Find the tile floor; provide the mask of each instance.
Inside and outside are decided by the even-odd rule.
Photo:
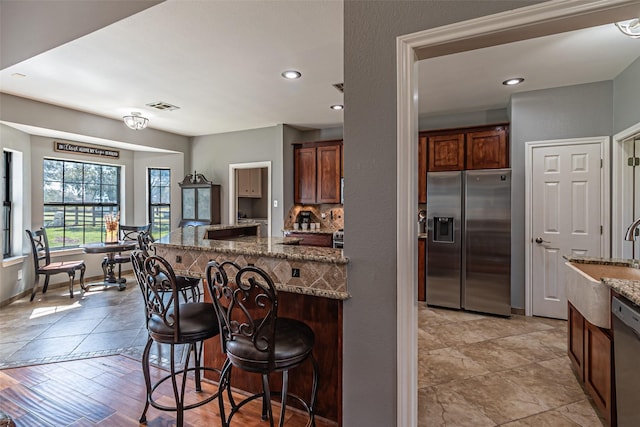
[[[566,321],[515,316],[508,319],[423,306],[419,312],[419,426],[443,426],[562,426],[599,427],[603,425],[573,373],[566,352]],[[39,294],[33,303],[24,298],[0,309],[0,369],[4,368],[78,359],[111,354],[125,354],[139,359],[146,340],[142,302],[133,277],[128,276],[128,288],[120,293],[115,287],[94,286],[87,292],[70,300],[66,287],[51,289],[45,295]],[[155,348],[156,362],[163,362],[162,349]]]
[[[115,287],[92,286],[83,295],[76,289],[75,298],[69,299],[67,286],[48,290],[46,294],[39,293],[33,303],[26,297],[0,308],[0,369],[4,368],[78,359],[106,355],[125,354],[139,359],[147,339],[142,300],[139,289],[132,275],[127,275],[127,289],[120,291]],[[156,348],[152,351],[156,358],[162,355],[161,349]]]
[[[603,425],[584,390],[574,376],[566,351],[567,322],[551,319],[514,316],[508,319],[423,306],[419,311],[419,379],[419,426],[448,426],[465,427],[501,426],[598,427]]]

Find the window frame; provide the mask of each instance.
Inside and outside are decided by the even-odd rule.
[[[151,167],[147,169],[147,181],[148,185],[147,190],[147,196],[148,218],[151,225],[150,230],[152,236],[157,239],[162,237],[166,234],[162,232],[164,222],[161,221],[157,226],[153,221],[154,217],[154,209],[161,209],[163,208],[168,209],[168,222],[167,235],[171,228],[171,169],[164,167]],[[167,194],[168,194],[169,200],[165,202],[161,200],[159,203],[152,202],[152,192],[153,188],[161,188],[163,187],[169,188]],[[169,174],[167,185],[153,185],[152,181],[152,173],[157,171],[158,172],[167,171]],[[162,195],[162,191],[160,191],[160,196]]]
[[[48,228],[50,250],[60,250],[76,248],[85,243],[105,242],[104,215],[111,213],[115,214],[121,211],[122,165],[58,158],[44,157],[43,162],[43,226]],[[66,184],[72,184],[71,180],[65,181],[66,164],[82,165],[82,180],[74,184],[82,186],[81,201],[65,201],[65,192]],[[68,229],[77,226],[67,225],[67,210],[75,208],[77,212],[79,207],[81,211],[80,215],[84,215],[80,226],[82,238],[78,244],[67,244]],[[62,208],[63,216],[62,226],[57,228],[62,228],[62,245],[56,245],[50,231],[54,227],[47,227],[47,207],[48,208]],[[101,189],[99,194],[103,195],[103,187],[115,185],[115,202],[106,202],[101,199],[97,202],[83,200],[87,195],[86,185],[96,186]],[[62,162],[62,180],[47,179],[45,175],[45,162]],[[93,227],[100,226],[100,240],[87,239],[86,211],[88,207],[93,211]],[[60,183],[61,201],[46,201],[46,184],[56,182]],[[100,182],[87,181],[85,166],[100,167]],[[103,172],[105,167],[114,169],[116,175],[114,180],[116,184],[103,182]],[[96,211],[100,211],[99,220],[95,218]]]
[[[12,256],[12,233],[11,233],[13,221],[13,193],[12,189],[13,185],[13,153],[7,150],[3,150],[3,232],[3,260]]]

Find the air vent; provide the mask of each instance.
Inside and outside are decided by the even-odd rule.
[[[344,93],[344,83],[338,83],[331,85],[336,88],[339,92]]]
[[[159,101],[158,102],[154,102],[146,104],[147,106],[163,111],[171,111],[176,110],[181,108],[179,107],[165,102]]]

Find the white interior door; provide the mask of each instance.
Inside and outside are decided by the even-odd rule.
[[[532,315],[567,319],[567,302],[565,294],[564,279],[565,269],[563,256],[576,255],[601,256],[601,227],[602,223],[601,200],[601,143],[561,144],[554,145],[534,146],[532,150],[531,163],[531,201],[529,216],[531,220],[531,266]]]

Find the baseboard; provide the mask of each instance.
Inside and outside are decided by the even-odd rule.
[[[524,316],[525,314],[525,309],[523,308],[518,308],[512,307],[511,310],[511,314],[517,315],[521,315]]]
[[[31,294],[33,288],[29,288],[16,295],[9,298],[0,302],[0,308],[8,305]],[[48,287],[48,291],[54,289],[62,288],[64,287],[68,289],[68,281],[56,283],[50,283]],[[100,281],[104,279],[103,275],[95,276],[85,277],[84,281],[87,283],[96,281]],[[41,289],[44,279],[41,279],[39,286],[39,293],[41,293]],[[79,282],[74,283],[74,293],[75,295],[76,283],[79,288]],[[123,271],[122,274],[128,274],[132,272],[132,271],[127,272]]]

